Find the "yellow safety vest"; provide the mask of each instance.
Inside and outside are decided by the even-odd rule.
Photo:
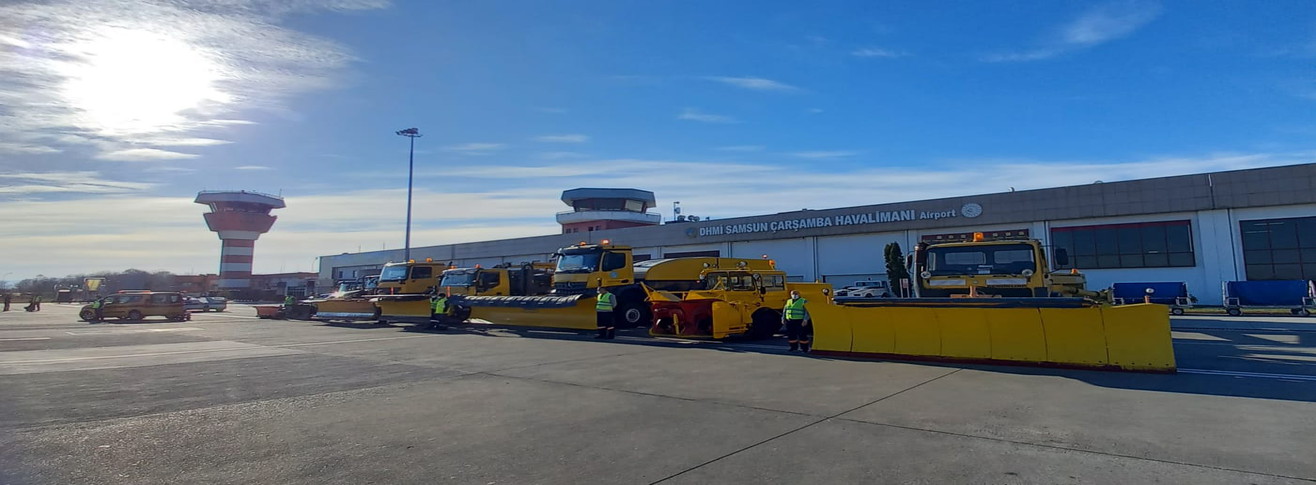
[[[788,320],[803,320],[806,316],[805,305],[808,301],[803,298],[788,300],[785,305],[784,310],[785,318]]]
[[[615,296],[610,293],[603,293],[598,296],[596,303],[596,312],[610,312],[614,310],[615,304]]]
[[[291,296],[286,296],[284,302],[285,305],[293,305],[295,302],[295,298]]]
[[[91,308],[96,309],[100,309],[103,305],[102,301],[98,300],[96,301],[95,301],[91,304]]]
[[[438,314],[446,314],[447,306],[447,298],[440,298],[433,301],[433,313]]]

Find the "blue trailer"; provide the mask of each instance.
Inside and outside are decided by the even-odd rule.
[[[1116,305],[1147,302],[1166,305],[1170,307],[1170,312],[1175,315],[1182,315],[1186,309],[1192,307],[1196,299],[1190,295],[1184,282],[1132,282],[1130,283],[1114,283],[1112,287],[1112,298]]]
[[[1309,316],[1316,307],[1316,288],[1310,280],[1270,280],[1268,281],[1230,281],[1222,283],[1222,299],[1227,314],[1235,316],[1241,315],[1244,308],[1265,309],[1289,309],[1293,315]]]

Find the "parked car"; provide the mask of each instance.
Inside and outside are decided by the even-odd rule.
[[[892,294],[890,290],[888,281],[883,280],[879,281],[867,280],[869,281],[858,281],[849,286],[844,287],[836,290],[835,296],[864,297],[891,297]]]
[[[102,318],[115,318],[128,321],[138,321],[151,316],[162,316],[170,320],[179,321],[187,320],[190,315],[186,313],[182,295],[175,292],[121,292],[100,299],[102,305]],[[95,311],[91,305],[84,305],[81,309],[79,315],[81,319],[90,322],[95,320]]]
[[[226,310],[227,304],[227,300],[222,297],[188,297],[185,303],[185,308],[189,311],[222,311]]]

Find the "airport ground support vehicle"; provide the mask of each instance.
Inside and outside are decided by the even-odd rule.
[[[975,233],[973,241],[929,245],[921,243],[915,247],[910,274],[915,278],[916,297],[984,296],[1017,297],[1081,297],[1099,299],[1109,299],[1105,292],[1090,291],[1086,289],[1086,278],[1075,269],[1067,272],[1051,271],[1046,252],[1039,240],[983,240],[980,233]],[[1068,254],[1062,249],[1057,249],[1054,254],[1057,265],[1068,265]]]
[[[1176,369],[1167,306],[1150,303],[1112,305],[1107,291],[1088,291],[1081,273],[1051,273],[1041,243],[1035,240],[1008,240],[984,241],[975,233],[974,241],[916,246],[910,270],[915,279],[916,299],[838,297],[833,304],[808,306],[814,324],[813,353],[825,355],[1016,364],[1157,372],[1172,372]],[[1057,252],[1058,264],[1065,264],[1065,253]]]
[[[870,297],[888,297],[892,296],[889,282],[884,280],[865,280],[861,281],[857,281],[851,284],[835,290],[835,296]]]
[[[606,287],[616,297],[615,320],[619,327],[648,327],[652,322],[652,313],[646,289],[683,292],[703,288],[705,271],[716,269],[754,271],[769,271],[773,269],[770,261],[758,259],[703,257],[662,259],[633,262],[632,247],[612,244],[606,240],[600,244],[584,244],[563,248],[556,252],[557,264],[552,278],[553,290],[550,295],[515,297],[471,296],[454,298],[456,304],[471,308],[471,318],[500,324],[578,329],[594,329],[597,288]]]
[[[517,265],[503,264],[488,268],[478,266],[471,268],[453,268],[443,271],[437,290],[450,296],[529,296],[546,295],[552,291],[553,263],[534,262]],[[453,302],[454,307],[451,316],[455,321],[464,321],[470,317],[470,308]]]
[[[428,324],[431,307],[430,298],[436,294],[442,273],[451,267],[447,262],[438,262],[428,259],[422,261],[412,260],[401,262],[391,262],[384,265],[379,276],[378,290],[370,299],[379,309],[378,324],[399,323]]]
[[[102,305],[101,312],[102,319],[113,318],[126,321],[139,321],[149,317],[158,316],[175,321],[183,321],[190,320],[190,314],[185,308],[184,297],[179,292],[129,291],[103,297],[98,300]],[[80,308],[79,316],[82,320],[90,322],[96,321],[96,312],[91,303]]]
[[[826,303],[832,285],[821,283],[801,283],[787,282],[785,272],[776,270],[752,270],[733,268],[709,268],[701,272],[701,287],[685,291],[671,291],[649,290],[649,297],[653,318],[649,333],[654,336],[703,337],[721,339],[736,336],[751,338],[770,338],[781,328],[782,309],[792,290],[799,291],[806,300]]]
[[[412,261],[386,264],[381,272],[378,293],[372,298],[380,310],[379,323],[404,323],[427,324],[430,316],[430,298],[440,292],[452,295],[499,297],[521,297],[546,294],[552,289],[552,264],[540,262],[529,262],[518,265],[505,264],[489,268],[457,268],[427,259],[423,261]],[[455,305],[453,320],[466,320],[470,315],[470,308],[454,298],[449,304]]]

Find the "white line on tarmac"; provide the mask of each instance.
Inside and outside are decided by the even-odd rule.
[[[319,342],[311,342],[288,344],[269,344],[270,347],[295,347],[336,344],[362,342],[379,341],[432,337],[438,335],[413,335],[411,336],[386,337],[365,339],[346,340]]]
[[[231,351],[250,350],[254,348],[260,349],[263,346],[244,346],[240,347],[232,347],[176,351],[154,352],[131,354],[78,357],[47,359],[27,360],[4,362],[5,365],[26,364],[41,364],[96,360],[130,358],[149,357],[171,355],[218,352]]]
[[[200,313],[195,315],[213,316],[225,318],[246,319],[260,319],[259,317],[253,316],[248,316],[231,314],[217,313]]]
[[[65,333],[69,335],[105,335],[118,334],[141,333],[167,332],[188,331],[202,330],[201,328],[195,327],[148,328],[140,329],[123,329],[111,330],[111,327],[104,330],[80,331],[66,331]]]
[[[1316,376],[1312,375],[1279,374],[1271,373],[1264,373],[1233,371],[1202,369],[1186,369],[1180,368],[1176,372],[1188,374],[1213,375],[1236,377],[1254,378],[1284,380],[1309,381],[1316,382]]]
[[[52,337],[28,337],[26,338],[0,338],[0,341],[25,341],[44,340],[48,340]]]

